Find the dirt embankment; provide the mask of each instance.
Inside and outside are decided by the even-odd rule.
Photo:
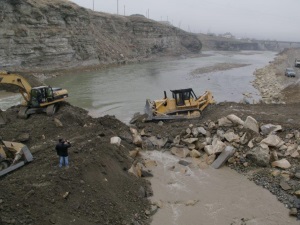
[[[132,144],[132,139],[129,127],[113,117],[107,116],[96,119],[90,117],[85,110],[70,105],[66,103],[61,106],[55,118],[61,121],[62,126],[54,122],[54,118],[48,117],[44,114],[34,114],[27,120],[17,119],[17,108],[12,108],[6,111],[7,123],[0,126],[0,136],[5,140],[23,141],[30,149],[34,157],[34,161],[12,173],[0,178],[0,224],[75,224],[79,225],[86,224],[147,224],[148,216],[144,213],[149,207],[149,203],[146,197],[152,194],[147,181],[127,173],[134,160],[127,153],[136,147]],[[67,138],[72,144],[70,151],[70,169],[58,168],[58,158],[54,149],[59,137]],[[110,144],[110,139],[114,136],[122,137],[122,143],[120,147]],[[67,198],[62,197],[68,192]]]

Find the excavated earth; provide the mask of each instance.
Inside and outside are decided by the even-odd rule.
[[[137,178],[127,172],[133,161],[127,153],[135,147],[131,143],[131,134],[127,126],[113,117],[106,116],[101,118],[94,119],[87,115],[87,111],[64,103],[54,117],[61,121],[62,125],[56,125],[54,118],[41,114],[32,115],[28,120],[17,119],[17,107],[11,108],[4,113],[7,123],[0,128],[0,134],[4,140],[21,141],[29,147],[34,157],[34,161],[16,171],[0,178],[0,224],[79,224],[147,224],[148,216],[144,213],[149,207],[149,203],[145,196],[151,195],[151,190],[147,181],[141,178]],[[55,151],[57,140],[62,137],[69,140],[72,144],[70,151],[70,169],[58,168],[58,157]],[[109,143],[112,136],[120,136],[123,140],[120,147]],[[63,196],[69,194],[64,198]]]
[[[129,156],[129,151],[135,149],[129,127],[113,117],[109,116],[98,118],[90,118],[85,110],[63,103],[54,117],[48,117],[43,114],[32,115],[28,120],[17,119],[17,113],[18,107],[13,107],[3,113],[7,123],[0,126],[0,133],[4,140],[23,142],[29,147],[34,157],[34,161],[0,179],[0,208],[1,224],[149,224],[151,220],[151,205],[147,199],[152,193],[150,184],[144,178],[138,178],[127,172],[135,160]],[[281,125],[284,129],[277,134],[284,139],[287,134],[299,129],[300,120],[299,115],[299,110],[300,103],[283,105],[277,104],[258,104],[254,105],[234,103],[220,103],[209,107],[200,119],[181,121],[166,122],[162,125],[152,122],[145,123],[141,120],[136,121],[134,126],[140,131],[144,129],[145,133],[161,138],[168,138],[168,143],[172,143],[177,134],[183,134],[190,124],[207,128],[208,121],[216,121],[220,118],[233,113],[244,120],[248,116],[252,116],[261,124],[273,123]],[[293,167],[287,171],[291,178],[289,182],[295,190],[283,191],[279,184],[280,179],[271,175],[271,167],[262,168],[250,163],[248,167],[243,166],[243,162],[229,165],[234,169],[247,176],[258,184],[267,188],[274,194],[289,208],[297,207],[298,201],[292,192],[299,189],[299,178],[295,177],[296,172],[300,172],[299,159],[289,159]],[[58,168],[58,158],[54,149],[59,137],[67,138],[72,144],[70,151],[70,169]],[[119,136],[122,140],[120,147],[110,144],[110,137]],[[57,123],[58,119],[62,124]]]

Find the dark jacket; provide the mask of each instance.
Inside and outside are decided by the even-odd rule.
[[[61,142],[57,144],[56,147],[57,155],[64,157],[67,157],[68,155],[68,148],[72,146],[71,145],[70,142]]]

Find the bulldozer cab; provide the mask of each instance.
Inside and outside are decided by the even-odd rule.
[[[195,94],[191,88],[187,88],[189,89],[172,90],[171,89],[173,99],[175,99],[176,105],[179,106],[184,106],[185,104],[185,100],[190,100],[192,98],[198,99],[197,98]]]

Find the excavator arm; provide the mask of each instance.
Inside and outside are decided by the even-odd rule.
[[[14,85],[19,87],[19,90],[26,102],[29,102],[31,97],[30,95],[32,87],[31,86],[26,79],[25,79],[21,76],[17,74],[11,74],[7,72],[0,71],[0,84],[7,84]]]

